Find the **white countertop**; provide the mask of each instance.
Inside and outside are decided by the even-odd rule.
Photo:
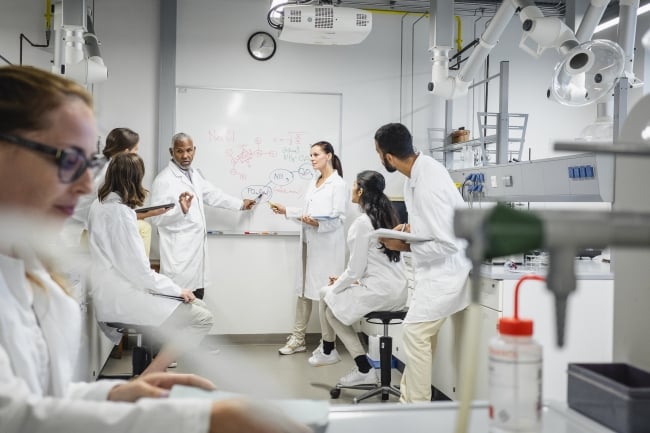
[[[407,404],[393,403],[346,405],[342,406],[334,405],[330,406],[329,423],[326,433],[356,433],[360,432],[387,433],[407,432],[412,433],[451,433],[455,432],[456,420],[459,406],[457,402],[408,403]],[[613,431],[570,409],[565,404],[554,402],[545,402],[543,409],[543,424],[542,433],[612,433]],[[488,431],[488,403],[479,401],[472,404],[468,433],[484,433]]]
[[[499,280],[516,280],[527,274],[536,274],[545,276],[548,270],[548,266],[540,266],[535,269],[531,269],[520,264],[517,269],[513,271],[505,269],[504,265],[483,265],[481,268],[481,275],[484,277]],[[576,259],[575,263],[576,279],[581,280],[613,280],[613,275],[610,264],[591,260],[586,260]]]

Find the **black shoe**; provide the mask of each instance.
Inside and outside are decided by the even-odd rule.
[[[204,296],[204,288],[199,288],[195,290],[194,289],[193,293],[195,297],[202,300]]]

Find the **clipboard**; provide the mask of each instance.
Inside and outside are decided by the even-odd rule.
[[[319,221],[332,220],[337,219],[340,217],[336,216],[318,215],[314,216],[313,215],[309,217],[311,218]]]
[[[157,209],[164,208],[171,208],[175,207],[175,203],[171,202],[173,203],[170,203],[159,205],[135,209],[136,214],[137,213],[142,213]]]
[[[415,243],[431,241],[436,240],[432,237],[419,236],[408,232],[404,232],[396,230],[381,228],[383,229],[378,229],[373,232],[373,237],[395,239],[402,240],[408,243]]]
[[[151,295],[166,298],[181,301],[183,302],[184,300],[185,299],[181,296],[171,295],[154,292],[149,292]]]

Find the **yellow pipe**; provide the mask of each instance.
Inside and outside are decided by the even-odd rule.
[[[46,9],[45,14],[46,26],[46,30],[51,30],[52,25],[51,24],[52,20],[51,5],[51,0],[46,0]]]
[[[428,16],[430,12],[411,12],[399,11],[395,11],[376,9],[370,9],[360,8],[362,9],[369,12],[373,13],[382,14],[392,14],[403,15],[412,14]]]
[[[454,16],[457,26],[457,36],[456,41],[455,39],[457,51],[460,51],[462,48],[462,25],[460,16],[456,15],[457,16]]]

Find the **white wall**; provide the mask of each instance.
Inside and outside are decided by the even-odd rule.
[[[110,130],[116,127],[130,127],[141,135],[140,152],[147,166],[152,167],[155,160],[157,121],[158,31],[158,0],[140,0],[133,2],[126,0],[107,1],[95,0],[95,30],[99,38],[101,54],[108,69],[109,80],[90,88],[94,96],[100,137],[103,141]],[[45,1],[0,0],[0,53],[14,64],[19,64],[19,36],[22,32],[35,43],[45,44]],[[48,48],[34,48],[23,42],[23,64],[37,66],[49,70],[52,57],[54,40]],[[149,186],[155,173],[148,171],[145,177],[145,184]],[[94,2],[88,1],[89,6]]]

